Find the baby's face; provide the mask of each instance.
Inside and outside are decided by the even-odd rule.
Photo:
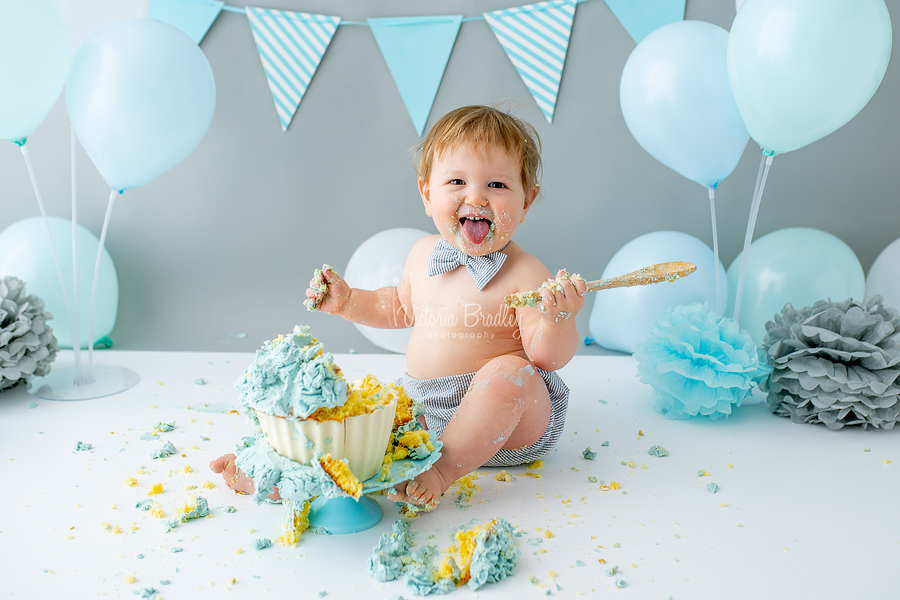
[[[477,148],[467,144],[435,156],[429,181],[419,180],[419,188],[425,206],[426,214],[432,218],[441,235],[455,247],[470,255],[484,255],[504,247],[510,240],[517,227],[521,223],[536,194],[536,189],[525,190],[521,182],[521,164],[501,147]]]

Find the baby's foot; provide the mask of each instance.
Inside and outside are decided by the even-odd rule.
[[[443,480],[439,473],[433,467],[412,480],[401,484],[390,491],[388,496],[392,501],[406,502],[414,505],[432,509],[436,507],[444,491]]]
[[[233,489],[237,492],[245,494],[252,494],[255,490],[255,482],[242,471],[236,467],[235,462],[236,456],[233,454],[226,454],[212,461],[209,466],[214,472],[222,474],[227,486]],[[275,500],[281,499],[276,488],[268,497]]]

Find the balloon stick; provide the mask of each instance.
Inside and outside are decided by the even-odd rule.
[[[71,133],[71,194],[72,216],[72,253],[73,275],[73,292],[74,300],[73,305],[74,317],[72,329],[75,366],[77,380],[81,382],[80,330],[79,313],[78,270],[77,247],[77,191],[76,168],[76,136],[73,127]]]
[[[55,246],[46,212],[40,191],[38,187],[31,162],[27,145],[23,143],[20,148],[23,155],[43,220],[47,231],[51,249],[60,282],[62,291],[63,299],[70,329],[70,333],[75,341],[73,330],[72,329],[73,325],[65,283],[58,255]]]
[[[723,313],[722,304],[720,275],[719,270],[719,254],[717,234],[717,228],[715,208],[715,187],[708,187],[710,204],[712,228],[714,259],[713,267],[715,271],[716,299],[716,316],[721,317]]]
[[[762,157],[752,204],[745,237],[738,283],[735,298],[735,306],[733,318],[736,323],[739,323],[740,312],[743,289],[750,247],[762,197],[769,170],[774,158],[774,154],[770,154],[764,150]]]
[[[93,364],[94,340],[94,321],[96,298],[96,293],[98,284],[101,260],[113,206],[117,193],[115,190],[111,190],[106,213],[100,236],[98,251],[95,264],[92,287],[90,307],[89,330],[89,370]]]

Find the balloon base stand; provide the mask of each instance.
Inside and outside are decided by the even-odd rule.
[[[378,502],[367,496],[363,496],[357,501],[349,497],[341,497],[329,499],[318,498],[312,502],[309,518],[310,527],[319,529],[329,534],[352,534],[372,528],[382,520],[383,511]]]
[[[79,379],[77,370],[73,367],[54,369],[46,376],[32,378],[28,383],[26,389],[27,393],[39,399],[62,401],[74,401],[96,399],[118,394],[136,385],[140,379],[137,373],[124,367],[95,365],[89,369],[84,368]]]

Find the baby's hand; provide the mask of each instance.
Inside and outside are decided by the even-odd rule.
[[[307,300],[303,302],[309,311],[319,310],[328,314],[340,314],[343,310],[344,306],[350,295],[350,289],[346,282],[328,265],[323,265],[322,270],[317,268],[306,292]]]
[[[234,454],[226,454],[212,461],[209,466],[214,472],[222,474],[226,484],[237,492],[245,494],[252,494],[255,490],[255,483],[253,479],[247,476],[244,472],[237,468],[234,461],[236,457]],[[279,500],[280,496],[276,488],[268,497],[273,500]]]
[[[555,284],[544,287],[541,294],[542,300],[541,310],[545,319],[558,323],[567,321],[578,313],[583,306],[586,289],[586,283],[583,278],[577,275],[570,276],[565,270],[559,270],[556,275]]]

